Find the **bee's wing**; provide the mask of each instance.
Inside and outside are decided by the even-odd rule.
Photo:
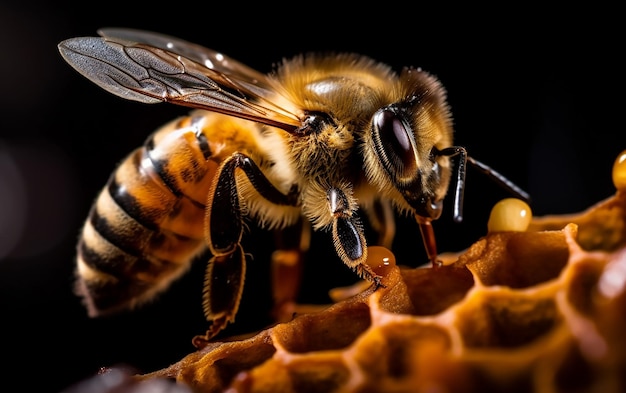
[[[176,104],[219,112],[290,130],[297,128],[301,124],[298,115],[278,105],[275,101],[288,102],[279,92],[274,82],[266,76],[238,62],[209,49],[179,39],[143,31],[120,29],[106,29],[99,32],[105,37],[82,37],[65,40],[59,44],[59,50],[64,59],[80,73],[104,89],[121,97],[146,103],[171,102]]]
[[[217,51],[174,37],[158,33],[148,31],[124,28],[103,28],[98,30],[98,34],[108,40],[114,40],[119,39],[131,42],[142,43],[180,55],[217,72],[227,75],[235,75],[239,81],[244,81],[254,86],[258,86],[260,90],[271,88],[271,86],[267,86],[266,75],[255,70]]]

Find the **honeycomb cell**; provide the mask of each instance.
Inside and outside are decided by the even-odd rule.
[[[410,314],[417,316],[432,316],[440,313],[462,300],[474,285],[474,279],[470,271],[463,266],[453,265],[448,266],[434,267],[428,267],[413,269],[406,269],[401,271],[403,281],[406,285],[406,291],[411,301],[412,307]]]
[[[557,278],[568,262],[569,256],[569,250],[564,232],[560,231],[544,231],[542,232],[515,232],[495,233],[482,239],[473,245],[460,259],[466,262],[467,267],[484,286],[505,286],[519,289],[532,287]]]
[[[577,229],[576,243],[585,251],[603,251],[612,252],[621,249],[626,241],[626,192],[617,192],[616,194],[592,206],[581,213],[560,215],[549,215],[534,218],[529,225],[528,231],[538,231],[561,230],[569,224],[575,224]]]
[[[347,304],[339,303],[326,312],[306,314],[300,316],[290,323],[277,325],[272,332],[273,341],[286,351],[292,353],[307,353],[319,351],[345,349],[365,331],[371,326],[369,306],[365,303],[357,302]]]
[[[560,320],[559,314],[554,300],[546,294],[542,297],[531,294],[518,293],[505,289],[477,291],[457,315],[458,328],[466,348],[487,348],[498,349],[522,347],[546,335],[557,326]]]
[[[451,341],[446,329],[432,322],[421,322],[415,319],[400,318],[380,326],[376,326],[366,332],[353,349],[353,356],[350,360],[356,363],[359,369],[367,378],[357,391],[402,391],[407,386],[431,388],[440,384],[443,376],[447,377],[449,382],[461,386],[464,382],[463,370],[454,366],[455,361],[449,353],[451,346]],[[457,374],[457,378],[449,378]]]

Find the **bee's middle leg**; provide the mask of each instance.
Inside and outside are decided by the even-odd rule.
[[[370,223],[378,235],[377,245],[390,249],[392,248],[394,237],[395,237],[396,229],[395,219],[392,207],[388,200],[376,200],[371,207],[367,211]]]
[[[291,320],[298,311],[297,298],[300,291],[300,287],[303,271],[304,257],[309,248],[311,233],[311,227],[308,221],[300,219],[296,224],[285,229],[280,230],[276,232],[276,243],[277,249],[272,254],[271,265],[272,263],[272,274],[273,316],[277,322],[283,322]]]
[[[333,242],[337,253],[346,265],[356,271],[359,276],[373,283],[378,287],[381,286],[381,281],[382,277],[375,273],[373,269],[367,264],[367,247],[362,225],[354,212],[353,204],[345,190],[338,188],[332,187],[327,190],[327,196],[329,211],[333,218],[332,229]]]

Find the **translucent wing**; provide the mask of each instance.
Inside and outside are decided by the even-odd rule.
[[[121,97],[146,103],[170,102],[175,104],[219,112],[290,130],[297,128],[301,123],[298,115],[276,104],[278,100],[288,102],[279,92],[279,87],[268,77],[238,62],[207,48],[178,39],[155,33],[126,29],[104,29],[99,32],[104,37],[82,37],[65,40],[59,44],[59,50],[64,59],[80,73],[104,89]]]
[[[158,33],[141,30],[122,28],[103,28],[98,30],[98,34],[106,39],[111,40],[121,39],[126,41],[146,44],[158,48],[183,56],[219,73],[226,75],[235,75],[239,81],[248,83],[258,89],[261,95],[266,95],[271,92],[272,88],[271,84],[267,80],[267,76],[217,51],[174,37]]]

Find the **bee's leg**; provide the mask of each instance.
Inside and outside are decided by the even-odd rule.
[[[218,171],[215,181],[208,198],[205,220],[205,237],[213,257],[210,262],[206,273],[203,302],[205,316],[212,324],[204,336],[196,336],[193,340],[194,345],[199,348],[205,346],[207,342],[234,320],[242,296],[245,273],[245,259],[244,252],[240,244],[243,232],[242,209],[236,178],[236,169],[242,170],[254,188],[265,198],[272,203],[284,205],[295,205],[295,198],[291,195],[285,195],[276,189],[252,160],[242,153],[235,153],[223,162]]]
[[[291,320],[296,312],[297,307],[296,301],[300,288],[302,273],[304,256],[309,247],[311,232],[310,222],[301,219],[295,225],[276,232],[276,240],[277,250],[273,252],[271,261],[272,267],[272,289],[274,309],[273,311],[274,319],[279,322]]]
[[[239,307],[240,300],[242,295],[246,268],[245,257],[241,246],[237,245],[234,251],[221,256],[214,256],[210,261],[207,268],[205,279],[203,302],[205,315],[212,323],[204,335],[195,336],[192,341],[193,345],[198,348],[202,348],[229,323],[234,321],[235,315]]]
[[[367,247],[362,227],[357,217],[354,213],[353,203],[342,189],[332,187],[327,192],[327,197],[330,213],[333,217],[332,230],[333,241],[337,253],[346,265],[356,271],[359,276],[373,283],[377,286],[381,286],[381,281],[382,277],[376,274],[370,266],[366,264],[367,258]]]
[[[396,226],[392,206],[388,200],[376,200],[373,205],[372,208],[367,211],[370,223],[372,227],[378,234],[377,246],[378,245],[391,249],[395,234]]]

